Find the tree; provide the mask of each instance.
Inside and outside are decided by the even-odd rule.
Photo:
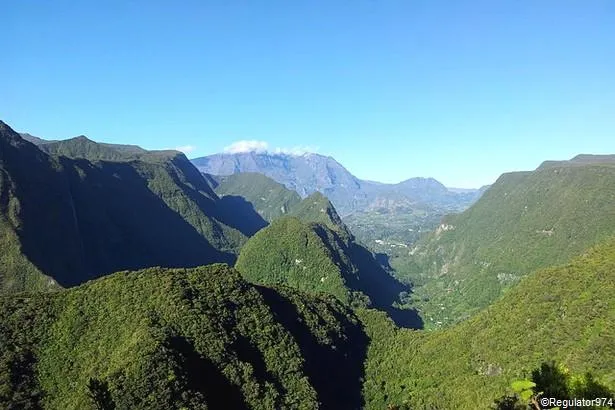
[[[94,406],[98,410],[115,410],[115,404],[112,399],[110,392],[109,393],[108,383],[95,378],[90,378],[87,385],[89,392],[89,396]]]

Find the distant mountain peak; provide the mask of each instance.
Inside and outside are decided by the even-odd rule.
[[[312,152],[306,152],[299,155],[283,152],[272,152],[265,150],[255,150],[246,152],[228,152],[192,159],[193,164],[202,172],[213,175],[225,176],[238,173],[261,173],[290,189],[295,191],[303,198],[317,191],[325,195],[333,204],[342,217],[368,208],[375,202],[382,202],[383,195],[390,202],[400,201],[404,203],[412,203],[421,202],[447,210],[464,209],[474,201],[480,193],[476,190],[476,195],[449,191],[443,184],[430,177],[410,178],[398,184],[387,184],[361,180],[354,176],[341,164],[332,157]]]

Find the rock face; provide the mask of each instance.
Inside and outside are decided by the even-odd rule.
[[[229,175],[239,173],[261,173],[297,192],[301,197],[305,197],[317,191],[327,196],[342,216],[384,206],[391,211],[401,208],[413,208],[419,204],[450,211],[463,210],[476,200],[482,192],[481,190],[452,191],[433,178],[412,178],[396,184],[386,184],[358,179],[333,158],[317,154],[294,155],[262,152],[244,152],[246,153],[219,154],[193,159],[193,163],[201,172],[214,175]]]

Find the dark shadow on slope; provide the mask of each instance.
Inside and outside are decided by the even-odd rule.
[[[194,202],[209,215],[215,218],[222,223],[239,231],[246,236],[250,237],[259,230],[268,225],[267,222],[256,212],[252,204],[242,197],[238,196],[223,197],[219,199],[213,190],[212,186],[206,177],[207,174],[200,173],[184,156],[180,155],[172,160],[172,165],[181,171],[181,176],[172,168],[170,174],[174,181],[190,199]]]
[[[243,398],[243,395],[239,387],[231,383],[216,366],[215,364],[208,359],[197,352],[194,347],[186,338],[180,336],[170,337],[169,342],[170,346],[178,356],[177,360],[182,364],[182,376],[186,379],[188,389],[201,395],[205,398],[208,408],[215,409],[247,409],[248,407]]]
[[[238,335],[232,344],[232,350],[236,352],[237,356],[240,361],[250,363],[252,366],[254,371],[254,375],[261,385],[267,382],[273,384],[275,387],[276,391],[281,392],[285,390],[280,383],[267,369],[264,357],[260,350],[251,342],[249,338],[243,335]]]
[[[70,188],[67,178],[59,168],[58,163],[30,143],[24,141],[8,127],[0,123],[0,214],[5,217],[18,236],[20,244],[15,244],[14,251],[23,253],[31,262],[46,274],[56,278],[60,283],[67,277],[83,274],[85,266],[78,229],[71,206]]]
[[[424,324],[422,319],[416,310],[412,309],[401,309],[393,307],[393,303],[398,302],[400,293],[405,292],[411,293],[411,288],[397,280],[378,263],[371,252],[365,248],[355,243],[350,243],[349,255],[358,270],[359,280],[355,288],[369,296],[375,308],[385,311],[395,323],[398,327],[417,329],[422,329]]]
[[[336,232],[324,229],[317,225],[313,227],[328,248],[334,260],[340,267],[347,285],[351,290],[361,292],[369,297],[374,308],[384,311],[388,314],[398,327],[422,329],[424,325],[423,321],[415,309],[400,309],[393,306],[394,302],[399,302],[399,296],[401,292],[411,293],[411,288],[396,279],[375,259],[374,254],[364,247],[356,243],[353,239],[345,240]],[[342,254],[346,256],[348,260],[342,259]]]
[[[217,262],[233,263],[234,255],[219,251],[186,220],[149,189],[148,180],[137,172],[134,164],[118,162],[102,162],[95,166],[87,160],[72,160],[61,157],[60,161],[64,167],[64,177],[69,181],[69,194],[63,198],[51,197],[44,203],[37,203],[30,199],[23,201],[22,212],[23,227],[20,233],[24,253],[44,272],[52,276],[63,286],[73,286],[93,278],[121,270],[158,266],[169,267],[191,267]],[[55,262],[68,252],[67,246],[75,247],[77,242],[85,267],[61,267]],[[63,201],[61,210],[71,216],[64,216],[65,223],[50,226],[40,217],[50,210],[49,203]],[[48,229],[56,229],[68,238],[52,242],[41,237]],[[21,197],[27,197],[37,186],[22,187]],[[76,227],[75,232],[66,229],[63,225]],[[175,186],[169,186],[169,192],[173,193]]]
[[[273,312],[278,322],[282,324],[291,334],[301,350],[302,355],[305,360],[304,369],[311,384],[315,389],[322,408],[342,408],[355,409],[362,408],[364,404],[361,392],[364,374],[364,364],[369,340],[359,321],[353,323],[341,314],[334,312],[335,317],[342,325],[346,339],[331,333],[327,335],[333,339],[333,345],[329,346],[319,342],[307,324],[304,315],[291,300],[272,288],[256,286]]]
[[[256,211],[251,203],[241,196],[231,195],[226,195],[221,197],[218,203],[218,218],[221,222],[238,230],[248,237],[250,237],[269,224]]]
[[[375,252],[374,257],[379,264],[382,268],[389,272],[393,271],[393,269],[390,264],[389,260],[390,260],[389,256],[385,253],[376,253]]]

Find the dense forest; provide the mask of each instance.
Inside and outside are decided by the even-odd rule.
[[[433,232],[412,236],[412,247],[382,250],[356,236],[323,192],[301,196],[276,181],[255,173],[220,176],[203,174],[178,151],[149,151],[130,145],[99,144],[83,136],[58,142],[19,134],[0,122],[0,407],[10,409],[215,409],[219,408],[530,409],[541,398],[612,398],[615,385],[615,169],[612,157],[579,156],[568,162],[547,162],[534,171],[502,175],[467,211],[443,217]]]

